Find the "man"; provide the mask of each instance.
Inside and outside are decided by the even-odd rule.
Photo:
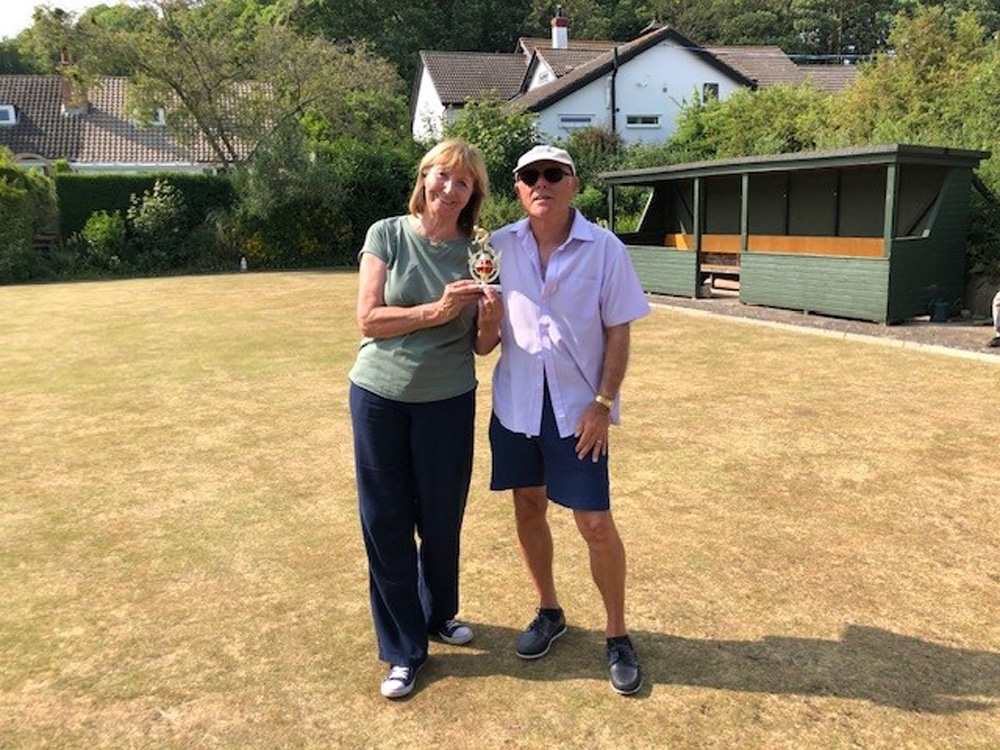
[[[494,411],[490,427],[493,466],[491,489],[512,489],[519,544],[540,600],[537,616],[517,641],[517,655],[527,660],[542,657],[567,627],[552,578],[553,543],[546,515],[549,500],[572,510],[579,530],[588,545],[591,571],[606,608],[607,653],[612,687],[621,694],[632,694],[641,687],[641,670],[624,622],[625,552],[610,510],[608,471],[608,425],[618,422],[618,395],[627,365],[630,323],[650,311],[624,245],[611,233],[593,224],[569,205],[578,187],[574,163],[567,151],[549,146],[535,146],[517,161],[514,186],[528,218],[494,232],[490,241],[501,254],[500,282],[506,314],[487,339],[490,350],[502,339],[502,352],[493,376]]]
[[[992,305],[992,315],[993,319],[995,336],[988,344],[988,346],[993,348],[1000,347],[1000,291],[998,291],[993,300]]]

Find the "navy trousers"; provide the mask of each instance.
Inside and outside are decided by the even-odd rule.
[[[428,634],[458,612],[460,533],[472,469],[475,402],[475,391],[445,400],[426,403],[406,403],[384,398],[352,384],[350,395],[361,524],[368,558],[371,606],[381,660],[394,664],[416,666],[427,658]]]

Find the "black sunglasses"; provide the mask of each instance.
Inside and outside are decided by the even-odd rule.
[[[543,170],[531,168],[527,168],[518,172],[517,179],[529,187],[533,186],[542,175],[549,184],[555,184],[559,182],[566,176],[571,176],[571,173],[562,170],[556,167],[550,167]]]

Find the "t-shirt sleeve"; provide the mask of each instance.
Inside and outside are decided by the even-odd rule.
[[[616,239],[609,242],[606,252],[605,266],[601,289],[601,310],[602,324],[606,327],[624,324],[645,316],[651,311],[649,305],[625,247]]]
[[[369,253],[391,266],[392,256],[391,244],[388,237],[388,222],[385,220],[380,220],[369,227],[364,243],[358,254],[358,260],[365,253]]]

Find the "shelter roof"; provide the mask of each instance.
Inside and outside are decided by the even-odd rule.
[[[891,163],[917,163],[975,167],[990,156],[990,152],[945,147],[905,144],[882,144],[833,150],[811,151],[731,158],[640,169],[609,172],[600,174],[601,179],[612,185],[647,185],[679,179],[763,172],[778,172]]]

